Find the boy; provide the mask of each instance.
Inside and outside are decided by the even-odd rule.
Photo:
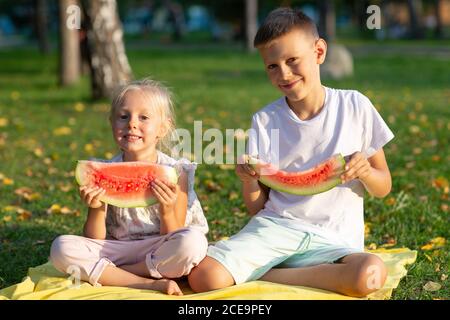
[[[229,239],[209,247],[207,256],[192,272],[189,277],[191,288],[197,292],[213,290],[256,279],[284,284],[305,286],[328,290],[351,296],[362,297],[382,287],[386,278],[386,269],[382,260],[373,254],[364,253],[363,197],[365,188],[372,196],[385,197],[391,190],[391,178],[382,147],[394,136],[368,99],[357,91],[331,89],[321,85],[319,65],[324,62],[327,46],[325,41],[319,38],[315,24],[304,14],[289,8],[281,8],[271,12],[257,32],[254,43],[262,57],[271,83],[283,93],[283,97],[262,109],[253,116],[252,125],[257,134],[250,135],[248,152],[266,162],[278,161],[279,168],[286,171],[297,171],[306,170],[337,153],[349,156],[342,178],[342,184],[326,192],[310,196],[297,196],[271,190],[259,183],[257,174],[245,164],[237,164],[236,172],[242,183],[243,198],[252,219],[240,232]],[[269,132],[274,129],[279,131],[278,152],[274,157]]]

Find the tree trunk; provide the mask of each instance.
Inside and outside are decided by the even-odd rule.
[[[46,0],[36,0],[35,5],[36,28],[38,40],[39,48],[40,52],[47,55],[50,51],[50,46],[48,36],[48,8]]]
[[[422,4],[421,0],[408,0],[407,2],[408,6],[408,9],[410,17],[410,33],[412,38],[415,39],[419,39],[423,37],[423,32],[422,27],[420,22],[420,18],[421,14]]]
[[[441,6],[441,1],[439,0],[434,0],[434,8],[436,20],[435,32],[435,37],[440,38],[444,37],[443,36],[443,31],[442,33],[443,28],[442,25]]]
[[[251,52],[255,50],[253,43],[257,30],[258,18],[258,0],[246,0],[245,2],[246,18],[245,22],[246,24],[246,42],[247,50]]]
[[[333,0],[319,0],[319,34],[326,40],[331,42],[334,41],[336,34],[336,22],[335,5]]]
[[[60,47],[59,54],[60,52],[59,65],[59,82],[61,86],[66,86],[78,82],[80,75],[80,55],[79,32],[76,28],[69,28],[67,22],[68,17],[67,8],[72,5],[78,5],[77,0],[59,0],[59,21]]]
[[[115,88],[128,82],[132,77],[132,72],[125,51],[123,40],[123,32],[117,9],[117,4],[115,0],[91,0],[84,2],[89,50],[91,77],[92,96],[94,99],[105,98],[111,98]]]

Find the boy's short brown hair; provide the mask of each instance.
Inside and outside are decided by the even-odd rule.
[[[299,10],[286,7],[281,7],[270,12],[261,26],[260,26],[254,39],[254,48],[265,44],[287,33],[296,28],[303,30],[312,35],[316,39],[320,38],[318,32],[316,25],[312,19]]]

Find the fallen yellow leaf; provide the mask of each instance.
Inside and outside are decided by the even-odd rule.
[[[91,153],[94,149],[93,145],[89,143],[84,146],[84,150],[89,153]]]
[[[46,214],[57,214],[61,213],[61,206],[58,204],[54,204],[49,208],[48,208],[46,212],[48,213]]]
[[[18,211],[16,210],[20,207],[17,206],[10,205],[3,207],[2,211],[3,210],[5,212],[9,212]]]
[[[393,205],[396,203],[396,199],[393,197],[389,197],[389,198],[385,200],[385,204],[392,206]]]
[[[34,149],[33,153],[38,157],[42,157],[43,155],[43,150],[41,148],[38,148]]]
[[[105,154],[105,158],[108,159],[112,159],[114,155],[110,152],[106,152]]]
[[[427,291],[432,292],[440,290],[442,286],[438,283],[432,281],[428,281],[423,287],[423,289]]]
[[[237,192],[234,191],[230,192],[229,197],[230,202],[231,200],[235,200],[235,199],[239,198],[239,194]]]
[[[83,103],[79,102],[78,102],[74,105],[74,109],[78,112],[83,112],[85,109],[85,105]]]
[[[444,177],[440,176],[432,181],[432,186],[440,189],[444,189],[449,187],[449,184],[448,180]]]
[[[364,225],[364,236],[367,237],[369,236],[371,230],[371,226],[372,224],[368,222],[367,221]]]
[[[437,237],[433,239],[432,239],[425,245],[420,248],[423,250],[430,250],[440,248],[444,246],[446,242],[446,239],[442,237]]]
[[[3,184],[6,185],[12,185],[14,184],[14,180],[6,177],[4,178],[3,179]]]
[[[32,215],[32,213],[30,211],[20,208],[21,210],[18,211],[18,216],[17,220],[20,221],[28,220]]]
[[[53,135],[58,136],[66,135],[70,135],[71,133],[71,129],[72,128],[63,126],[64,127],[60,127],[53,130]]]
[[[72,212],[72,210],[65,206],[61,208],[60,213],[65,215],[73,213]]]
[[[7,118],[2,118],[4,117],[0,118],[0,127],[6,127],[8,125],[9,121]]]

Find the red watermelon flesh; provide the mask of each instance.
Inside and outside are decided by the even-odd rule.
[[[270,163],[263,162],[248,155],[247,162],[260,176],[260,181],[264,184],[272,189],[283,192],[296,195],[311,195],[327,191],[341,183],[340,175],[344,172],[345,160],[341,154],[337,154],[308,170],[297,172],[288,172],[278,169]]]
[[[104,162],[79,160],[75,172],[76,180],[80,186],[88,185],[101,187],[107,192],[99,199],[104,202],[119,207],[144,207],[155,203],[156,199],[151,189],[151,182],[156,178],[160,180],[173,183],[177,183],[178,178],[175,169],[169,166],[155,164],[144,162],[131,162],[109,163]]]

